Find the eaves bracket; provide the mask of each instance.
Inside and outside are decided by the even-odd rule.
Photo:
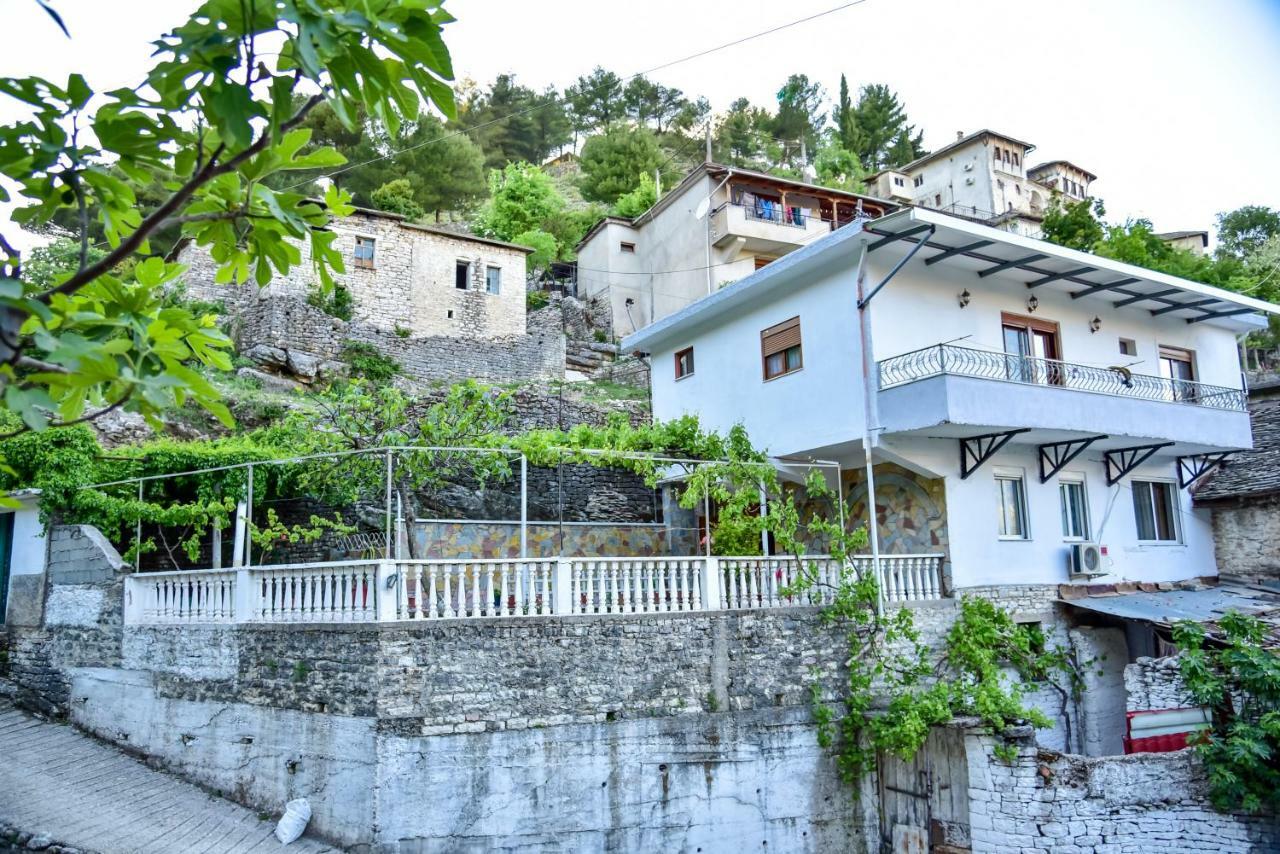
[[[1180,488],[1187,488],[1214,469],[1222,464],[1233,452],[1228,451],[1194,455],[1181,456],[1177,458]]]
[[[1041,483],[1047,482],[1093,443],[1108,438],[1105,434],[1090,437],[1046,444],[1038,446],[1039,470]]]
[[[1147,460],[1159,450],[1174,444],[1172,441],[1163,443],[1111,450],[1104,452],[1104,457],[1106,472],[1106,486],[1112,486]]]
[[[1032,428],[1021,428],[1019,429],[964,438],[959,439],[961,470],[961,478],[966,479],[999,451],[1016,435],[1027,432]]]

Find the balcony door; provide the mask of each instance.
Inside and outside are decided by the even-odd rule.
[[[1041,384],[1062,384],[1063,378],[1059,362],[1061,355],[1058,324],[1051,322],[1004,313],[1002,317],[1003,345],[1006,356],[1006,375],[1008,379],[1023,382]]]
[[[1193,354],[1188,350],[1160,345],[1159,351],[1159,362],[1161,376],[1168,381],[1169,386],[1165,396],[1173,401],[1185,401],[1194,400],[1196,396],[1195,376]]]

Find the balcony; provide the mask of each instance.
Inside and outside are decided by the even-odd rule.
[[[725,203],[711,213],[711,223],[714,245],[722,247],[736,240],[743,240],[742,250],[775,254],[784,254],[810,242],[831,231],[831,224],[805,208],[758,202],[754,205]]]
[[[1123,368],[1105,368],[948,345],[937,345],[879,361],[881,425],[890,432],[907,432],[949,425],[1084,433],[1169,441],[1184,445],[1186,453],[1219,448],[1247,448],[1251,446],[1246,393],[1239,389],[1133,373]]]

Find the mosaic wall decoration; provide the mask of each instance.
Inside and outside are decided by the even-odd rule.
[[[527,525],[528,557],[581,557],[664,556],[674,554],[670,549],[682,545],[683,537],[672,538],[663,524],[590,524],[531,522]],[[469,559],[520,557],[520,526],[518,522],[431,522],[415,523],[413,533],[418,553],[428,558],[464,558]]]

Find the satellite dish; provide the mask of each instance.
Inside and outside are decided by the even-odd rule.
[[[695,210],[695,219],[701,220],[707,215],[710,205],[710,197],[706,197],[700,202]]]

